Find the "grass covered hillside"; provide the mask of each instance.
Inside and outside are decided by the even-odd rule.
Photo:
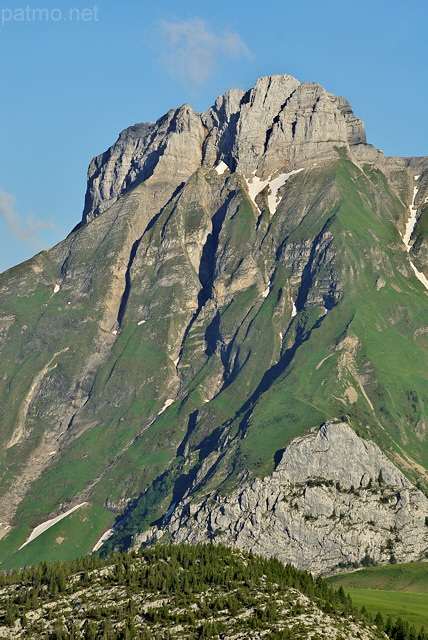
[[[335,586],[349,587],[363,589],[374,589],[423,593],[428,594],[428,562],[416,562],[414,563],[405,563],[361,569],[352,573],[335,576],[334,578],[329,579],[329,582]]]
[[[389,616],[395,620],[399,617],[419,629],[428,627],[428,563],[422,562],[416,562],[366,568],[352,573],[336,576],[327,580],[330,585],[343,588],[352,598],[353,602],[360,606],[364,606],[369,613],[381,612],[384,617]]]

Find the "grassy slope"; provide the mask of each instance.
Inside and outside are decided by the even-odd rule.
[[[375,613],[379,611],[385,616],[389,615],[394,619],[398,617],[407,620],[414,626],[428,628],[428,563],[407,563],[362,569],[348,574],[339,575],[328,579],[329,584],[338,587],[342,586],[350,595],[354,603],[360,607],[364,605],[369,613]]]
[[[423,628],[428,629],[428,595],[419,593],[369,590],[348,588],[344,590],[351,596],[353,603],[359,607],[365,606],[366,610],[373,615],[380,611],[384,618],[390,615],[393,620],[400,618],[407,621],[418,629]]]
[[[342,586],[346,587],[362,589],[375,589],[397,591],[415,592],[428,594],[428,563],[417,562],[415,563],[406,563],[384,566],[366,568],[347,574],[338,575],[328,579],[328,581],[338,587]]]
[[[426,414],[426,384],[424,342],[414,331],[423,325],[423,314],[426,308],[426,297],[422,287],[404,271],[405,258],[397,231],[390,218],[397,215],[401,204],[387,192],[385,204],[377,202],[376,190],[384,189],[383,176],[377,173],[360,174],[351,163],[344,162],[337,168],[335,178],[339,195],[330,210],[315,213],[312,220],[304,220],[289,236],[289,243],[308,233],[306,225],[311,224],[311,236],[318,234],[328,218],[332,217],[330,230],[334,234],[338,265],[345,273],[343,298],[299,348],[291,364],[260,398],[253,411],[247,437],[242,446],[242,463],[265,473],[271,469],[274,453],[298,434],[330,417],[348,416],[353,426],[377,441],[383,449],[401,452],[400,445],[420,464],[428,467],[428,449],[422,446],[415,432],[419,418]],[[355,358],[358,373],[367,379],[366,392],[374,407],[374,412],[360,392],[357,381],[349,375],[341,383],[338,379],[338,361],[344,350],[335,351],[335,345],[346,331],[358,337],[361,347]],[[316,309],[298,313],[288,334],[292,340],[293,328],[299,325],[306,331],[310,331],[322,310]],[[352,384],[360,394],[357,403],[351,404],[344,399],[343,392],[347,384]],[[375,284],[381,275],[387,284],[378,291]]]

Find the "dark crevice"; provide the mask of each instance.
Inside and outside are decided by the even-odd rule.
[[[221,448],[221,443],[224,436],[224,426],[218,426],[214,430],[201,441],[198,447],[199,453],[199,462],[201,462],[205,459],[214,451],[219,451]]]
[[[221,341],[220,322],[220,314],[218,310],[213,319],[206,329],[204,338],[207,346],[205,351],[206,355],[210,356],[214,354],[216,350],[217,343]]]
[[[165,209],[165,208],[178,194],[185,183],[181,183],[176,189],[167,203],[148,223],[141,237],[135,240],[132,246],[125,275],[125,288],[121,300],[118,313],[117,320],[120,329],[129,297],[132,284],[131,279],[131,271],[139,245],[147,232],[153,227]]]
[[[142,146],[141,155],[144,155],[157,134],[157,130],[156,125],[145,123],[138,124],[123,131],[116,142],[105,152],[94,159],[97,165],[93,174],[89,177],[86,191],[84,209],[81,222],[72,230],[74,231],[88,222],[88,217],[91,213],[91,219],[97,217],[101,212],[99,207],[103,204],[102,200],[93,210],[93,199],[92,188],[95,181],[99,180],[103,169],[111,160],[113,153],[124,134],[131,129],[138,130],[138,138],[134,138],[134,152],[140,142]],[[127,182],[127,178],[124,179],[116,195],[117,200],[132,188]],[[134,186],[148,177],[142,177],[145,168],[142,168],[132,184]],[[134,159],[127,175],[128,176],[131,169],[136,167]]]
[[[285,448],[282,449],[278,450],[277,450],[274,455],[274,468],[276,469],[281,461],[284,453],[285,452]]]
[[[223,160],[226,164],[232,173],[236,171],[237,161],[233,154],[233,148],[237,134],[237,126],[241,112],[236,113],[231,115],[226,127],[221,134],[217,144],[218,152],[218,161]],[[206,149],[211,138],[211,132],[204,141],[203,152],[203,160],[205,160],[206,154]]]
[[[274,118],[271,125],[267,131],[266,130],[266,134],[264,146],[264,153],[266,153],[269,141],[273,132],[274,126],[276,124],[280,121],[280,117],[282,112],[293,95],[295,91],[293,91],[283,104],[281,106],[279,110],[277,115]],[[294,134],[293,132],[293,136],[294,138]]]
[[[171,196],[167,202],[162,208],[149,222],[147,226],[144,231],[143,236],[149,231],[151,230],[157,221],[163,213],[169,204],[173,202],[177,197],[185,185],[185,182],[181,182],[176,188]],[[163,225],[162,230],[162,240],[164,239],[166,226],[169,220],[172,216],[174,211],[174,206],[170,212],[166,220]]]
[[[256,224],[255,229],[257,233],[260,227],[261,222],[262,222],[264,210],[259,213],[259,214],[256,221]],[[269,230],[269,227],[268,228]],[[267,231],[266,232],[267,234]]]
[[[126,308],[130,293],[131,287],[131,269],[139,246],[142,240],[142,236],[133,243],[130,254],[127,268],[125,276],[125,287],[124,291],[122,295],[121,302],[119,308],[117,320],[119,327],[121,326],[123,318]]]
[[[185,436],[179,446],[177,450],[177,457],[185,455],[185,450],[189,439],[196,427],[199,413],[199,410],[195,410],[189,415],[188,422],[187,431]]]
[[[216,255],[218,248],[220,234],[230,202],[235,195],[235,192],[231,192],[224,203],[212,217],[212,232],[208,236],[202,252],[199,270],[199,277],[202,287],[198,297],[198,302],[200,306],[204,305],[212,295],[212,290],[215,277]]]
[[[168,121],[169,113],[158,120],[155,125],[144,123],[138,126],[141,128],[142,134],[140,138],[142,142],[142,149],[139,157],[132,160],[126,176],[119,188],[117,193],[115,202],[124,195],[149,178],[152,174],[160,159],[164,154],[167,144],[167,138],[170,133],[177,130],[177,123],[180,109],[176,109],[158,146],[147,153],[159,135],[159,130],[162,130],[162,125]],[[113,151],[117,145],[117,141],[115,144],[97,158],[98,164],[94,172],[89,178],[85,197],[85,201],[82,219],[73,229],[71,233],[76,231],[88,222],[88,215],[91,214],[91,219],[96,217],[102,213],[99,207],[103,205],[103,200],[92,210],[93,196],[91,189],[94,183],[99,177],[103,169],[111,159]],[[135,173],[135,177],[131,181],[130,176],[133,170]],[[144,163],[140,168],[139,164],[142,158],[144,158]]]
[[[280,114],[285,105],[285,102],[280,109],[279,113],[275,116],[270,127],[266,132],[266,134],[264,146],[264,153],[266,153],[269,142],[275,125],[279,122],[280,118]]]
[[[242,406],[238,414],[243,416],[241,421],[240,428],[245,431],[254,406],[262,394],[266,392],[285,371],[289,366],[294,358],[297,351],[303,343],[307,341],[311,336],[313,331],[319,328],[327,315],[321,315],[309,330],[305,330],[304,325],[298,324],[296,328],[296,333],[293,345],[284,351],[277,363],[272,366],[263,376],[258,386],[254,392]],[[311,249],[310,256],[302,274],[301,284],[296,302],[296,307],[297,311],[301,311],[304,307],[307,301],[310,290],[313,284],[313,266],[316,258],[320,240],[332,223],[334,216],[331,216],[326,222],[320,232],[313,241]],[[334,287],[331,287],[329,292],[324,297],[325,308],[329,311],[337,305],[337,296]],[[280,251],[281,247],[277,250]]]
[[[199,469],[198,464],[187,473],[181,474],[177,479],[174,485],[173,492],[171,500],[171,507],[174,503],[176,505],[180,503],[186,493],[191,487],[196,478]],[[160,519],[160,523],[163,523],[165,519],[165,515]]]
[[[233,366],[231,371],[230,369],[230,365],[232,350],[234,349],[238,334],[250,314],[254,309],[255,305],[252,305],[247,311],[239,326],[238,326],[228,344],[222,344],[219,354],[224,370],[224,382],[220,390],[216,393],[214,397],[218,396],[223,392],[226,387],[230,385],[251,356],[251,350],[247,355],[243,363],[239,366],[239,360],[240,348],[239,344],[237,344],[235,357],[233,361]],[[254,319],[254,318],[250,322],[250,326]],[[246,337],[248,333],[248,329],[247,327]]]
[[[172,132],[176,131],[177,127],[177,122],[179,109],[177,109],[168,125],[167,129],[159,146],[148,153],[144,160],[144,164],[139,169],[138,164],[139,159],[133,159],[131,166],[121,188],[121,191],[118,198],[127,193],[146,180],[153,174],[154,170],[167,147],[167,136]],[[155,127],[143,149],[143,156],[159,135],[159,127]],[[133,180],[129,180],[129,175],[133,168],[137,174]],[[166,114],[165,120],[169,114]]]
[[[239,362],[240,349],[238,345],[233,363],[231,371],[229,366],[230,362],[230,355],[231,345],[228,350],[228,358],[222,357],[222,362],[225,370],[224,379],[224,383],[221,389],[217,395],[224,391],[236,378],[240,371],[242,370],[249,360],[252,354],[250,349],[241,365]]]
[[[226,105],[224,101],[219,109],[213,107],[216,121],[213,127],[209,130],[203,144],[202,153],[202,164],[204,164],[206,159],[206,149],[213,136],[217,135],[221,132],[216,143],[217,151],[217,162],[223,160],[227,165],[232,173],[236,171],[237,164],[237,160],[233,152],[237,137],[237,128],[241,113],[241,109],[234,113],[228,116],[226,112]],[[240,107],[248,103],[250,99],[251,89],[243,95],[240,102]],[[202,125],[207,129],[205,120]]]
[[[221,454],[201,480],[196,484],[197,475],[200,470],[200,463],[210,454],[214,451],[220,449],[223,432],[222,428],[217,428],[215,431],[204,439],[200,446],[200,451],[199,462],[187,473],[182,473],[178,475],[184,468],[177,469],[178,473],[173,471],[170,472],[166,471],[153,482],[146,492],[146,494],[151,492],[158,485],[166,484],[165,481],[168,475],[173,482],[170,506],[179,504],[185,495],[190,491],[195,492],[201,485],[209,480],[213,476],[217,469],[219,464],[225,455]],[[198,411],[194,411],[189,417],[189,425],[190,431],[194,429],[196,425]],[[165,514],[158,519],[150,523],[151,526],[161,527],[165,520]],[[138,506],[138,501],[134,501],[133,507]],[[133,508],[129,510],[131,515]],[[188,431],[187,437],[191,432]]]
[[[67,431],[71,429],[73,425],[74,420],[77,414],[77,412],[75,412],[72,416],[67,425],[66,430]],[[86,402],[85,403],[86,405]]]
[[[323,303],[326,310],[329,311],[334,308],[337,304],[338,297],[335,286],[331,285],[329,293],[323,296]]]

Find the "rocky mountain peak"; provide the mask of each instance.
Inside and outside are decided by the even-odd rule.
[[[322,477],[332,479],[348,489],[352,486],[357,487],[366,487],[370,482],[376,481],[380,473],[385,483],[397,490],[411,487],[410,483],[405,477],[382,453],[375,443],[358,437],[354,430],[348,424],[329,421],[311,433],[294,440],[293,445],[286,448],[277,469],[284,471],[290,482],[295,483],[305,482],[310,478]]]
[[[252,89],[246,92],[238,89],[232,90],[217,98],[214,106],[199,115],[187,104],[171,110],[154,124],[148,123],[137,124],[123,131],[114,145],[91,162],[88,173],[88,185],[83,216],[83,224],[101,213],[129,190],[152,177],[162,180],[167,177],[169,185],[173,174],[175,190],[198,168],[212,168],[222,161],[233,171],[248,178],[255,175],[264,180],[280,171],[289,171],[320,156],[337,156],[337,148],[367,143],[363,121],[354,116],[349,104],[343,97],[335,97],[316,83],[301,83],[290,75],[273,75],[260,78]],[[164,202],[172,195],[169,189]]]

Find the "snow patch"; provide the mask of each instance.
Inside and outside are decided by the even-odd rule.
[[[137,324],[137,326],[139,326],[145,323],[147,321],[145,320],[140,320]]]
[[[417,208],[414,205],[416,196],[418,192],[418,189],[415,185],[413,195],[412,204],[409,206],[410,214],[406,224],[404,236],[402,238],[408,253],[410,249],[410,245],[409,243],[416,221]]]
[[[411,260],[410,263],[410,264],[416,276],[425,287],[428,291],[428,280],[422,272],[419,272]]]
[[[174,365],[176,368],[180,360],[180,357],[177,358],[177,359],[173,361],[174,363]]]
[[[115,532],[122,524],[125,520],[127,518],[123,518],[112,527],[105,532],[103,534],[97,542],[93,548],[91,552],[92,553],[96,551],[109,539],[110,539]]]
[[[295,304],[293,300],[292,305],[292,312],[291,316],[292,318],[296,316],[297,314],[297,309]]]
[[[414,229],[416,222],[417,209],[415,206],[415,202],[416,196],[418,192],[418,189],[415,185],[413,195],[412,204],[409,206],[410,214],[406,224],[404,236],[402,236],[403,242],[406,247],[406,251],[409,252],[411,247],[410,246],[410,239]],[[410,259],[410,264],[416,276],[425,287],[428,290],[428,280],[423,273],[419,272],[411,260]],[[415,176],[415,181],[421,176]],[[425,201],[428,200],[426,197]]]
[[[60,291],[60,287],[61,289],[60,285],[56,284],[55,284],[53,292],[54,292],[54,294]]]
[[[270,289],[271,291],[272,285],[270,281],[269,282],[267,288],[263,291],[261,295],[265,298],[269,295]]]
[[[413,177],[415,178],[413,179],[418,180],[420,178],[420,174]]]
[[[93,548],[91,553],[95,552],[95,551],[99,550],[103,543],[107,541],[113,534],[116,530],[113,528],[111,528],[104,533],[97,542]]]
[[[275,214],[279,201],[279,196],[278,192],[279,190],[291,176],[303,170],[303,167],[284,174],[282,174],[271,180],[271,176],[266,180],[261,180],[255,173],[248,179],[244,176],[248,189],[249,195],[253,203],[259,212],[260,214],[260,210],[255,201],[255,199],[260,192],[269,184],[268,206],[271,216]]]
[[[27,545],[57,523],[81,507],[88,503],[84,502],[70,509],[66,512],[37,526],[32,532],[26,542],[19,547],[19,550]]]
[[[144,430],[151,426],[164,411],[174,402],[174,399],[167,399],[165,402],[165,403],[158,413],[156,415],[147,426],[142,430]]]
[[[269,182],[270,192],[268,198],[268,202],[269,208],[271,215],[274,215],[280,200],[278,192],[279,190],[285,183],[289,178],[289,177],[302,171],[304,169],[301,168],[279,176],[273,180]]]
[[[164,405],[157,415],[158,416],[162,414],[174,401],[174,399],[167,399]]]
[[[248,192],[251,199],[258,212],[261,213],[259,208],[255,201],[256,196],[262,191],[269,182],[269,180],[262,181],[259,177],[256,176],[254,171],[254,174],[248,179],[244,177],[248,188]]]
[[[117,330],[113,330],[112,333],[112,334],[117,335]]]
[[[57,451],[55,449],[53,452],[52,450],[49,454],[49,456],[51,456],[55,454],[56,454]]]
[[[226,170],[229,170],[229,168],[224,161],[220,161],[220,162],[215,168],[215,170],[219,176],[224,174]]]

